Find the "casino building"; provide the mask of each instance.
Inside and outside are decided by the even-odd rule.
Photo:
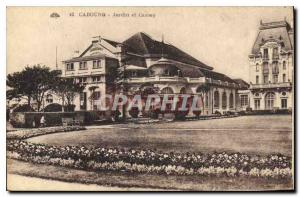
[[[260,22],[260,27],[250,55],[249,54],[250,70],[250,84],[249,105],[254,110],[264,110],[287,109],[291,109],[293,105],[293,81],[294,77],[293,73],[294,69],[294,49],[293,42],[294,32],[289,23],[285,21],[281,21],[266,23]]]
[[[212,114],[218,111],[221,113],[237,110],[237,101],[238,97],[237,92],[239,86],[237,82],[225,75],[214,71],[212,67],[205,64],[176,47],[170,44],[155,40],[145,33],[139,32],[122,42],[118,42],[99,37],[93,41],[88,48],[83,51],[79,56],[64,61],[63,77],[70,77],[76,79],[77,82],[86,84],[86,88],[75,100],[76,110],[103,110],[100,100],[101,95],[108,94],[112,94],[117,91],[118,80],[120,80],[120,70],[124,71],[122,80],[127,94],[135,92],[154,92],[160,95],[190,94],[197,95],[202,98],[200,103],[198,104],[201,108],[202,114]],[[290,77],[286,75],[286,81]]]

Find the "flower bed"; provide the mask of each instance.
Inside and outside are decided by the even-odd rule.
[[[85,130],[86,128],[82,126],[64,126],[66,127],[60,126],[62,127],[49,127],[45,128],[29,129],[25,129],[21,130],[13,131],[7,133],[7,140],[14,140],[19,139],[19,140],[42,135],[54,133],[63,132],[67,132],[81,130]]]
[[[291,158],[278,154],[266,156],[250,156],[245,154],[237,153],[228,154],[224,152],[220,153],[205,154],[199,153],[188,153],[184,154],[176,153],[163,153],[150,150],[126,150],[114,148],[104,148],[98,147],[90,148],[75,146],[69,146],[61,147],[35,144],[18,140],[12,140],[7,142],[7,157],[37,163],[41,163],[96,171],[101,170],[131,172],[152,173],[184,175],[223,176],[248,176],[261,177],[284,178],[291,177],[292,173],[291,166]]]

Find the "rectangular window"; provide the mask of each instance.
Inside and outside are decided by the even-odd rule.
[[[269,72],[269,67],[268,63],[264,63],[263,66],[263,72],[264,74],[268,74]]]
[[[279,69],[278,62],[273,62],[273,66],[272,71],[273,74],[278,74],[279,73]]]
[[[87,93],[85,92],[81,92],[80,95],[80,109],[82,110],[86,110],[87,105],[86,100],[87,102]]]
[[[67,69],[68,71],[73,70],[74,70],[74,63],[68,63],[67,65]]]
[[[100,100],[100,91],[96,91],[92,94],[95,94],[93,96],[94,100]]]
[[[205,98],[205,107],[207,108],[209,105],[209,98],[208,93],[206,93]]]
[[[256,64],[256,72],[260,71],[259,70],[259,64]]]
[[[87,78],[85,77],[80,77],[79,80],[80,83],[86,83],[87,82]]]
[[[286,74],[283,74],[283,82],[286,82]]]
[[[281,99],[281,107],[282,109],[286,109],[287,107],[287,99]]]
[[[137,77],[137,71],[132,71],[131,76],[133,77]]]
[[[259,84],[259,76],[256,76],[256,84]]]
[[[99,76],[95,76],[93,77],[92,78],[93,82],[100,82],[101,81],[101,77]]]
[[[86,70],[87,68],[87,62],[80,62],[79,65],[79,69],[82,70]]]
[[[278,48],[276,47],[277,48],[273,48],[273,58],[275,58],[275,59],[279,57],[278,52]]]
[[[268,83],[268,75],[264,75],[263,77],[263,81],[264,83]]]
[[[167,76],[171,75],[170,74],[170,73],[169,69],[165,69],[164,71],[164,75]]]
[[[241,106],[243,107],[248,106],[248,95],[241,95],[240,99],[241,97]]]
[[[278,83],[278,75],[273,75],[273,83]]]
[[[268,55],[269,57],[268,53],[268,49],[264,49],[263,52],[263,58],[268,59]]]
[[[260,108],[260,99],[255,99],[254,101],[254,105],[256,106],[254,106],[256,110],[259,110]]]
[[[101,60],[94,60],[93,63],[93,69],[96,69],[101,68]]]

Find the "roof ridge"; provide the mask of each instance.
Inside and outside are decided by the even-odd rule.
[[[147,53],[149,53],[149,51],[146,44],[145,43],[144,37],[142,36],[145,36],[149,38],[154,41],[156,41],[150,37],[150,36],[143,32],[139,32],[137,33],[143,42],[144,48],[145,48]]]

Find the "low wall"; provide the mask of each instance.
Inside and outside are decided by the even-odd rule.
[[[87,124],[91,124],[98,120],[110,120],[111,118],[111,112],[101,111],[77,111],[73,112],[14,112],[10,114],[10,123],[11,123],[13,127],[25,127],[30,128],[39,127],[40,125],[40,121],[42,116],[44,116],[46,126],[55,126],[62,125],[64,120],[65,121],[75,121],[82,125]]]

